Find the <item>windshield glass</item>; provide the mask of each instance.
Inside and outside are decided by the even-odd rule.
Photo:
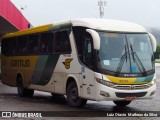
[[[100,36],[100,48],[98,56],[99,56],[99,63],[98,65],[101,69],[110,71],[114,72],[125,73],[140,73],[148,71],[153,69],[153,64],[152,57],[153,53],[150,41],[149,35],[147,34],[128,34],[116,33],[98,32]]]

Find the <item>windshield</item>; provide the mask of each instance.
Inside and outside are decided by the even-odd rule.
[[[147,71],[152,70],[154,66],[153,63],[152,57],[153,53],[150,41],[149,35],[147,34],[128,34],[116,33],[98,32],[100,36],[100,49],[98,53],[99,59],[99,63],[98,65],[101,69],[118,73],[143,73]]]

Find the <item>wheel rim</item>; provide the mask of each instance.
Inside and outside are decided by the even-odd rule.
[[[71,89],[70,94],[71,98],[73,101],[77,101],[78,99],[78,92],[76,87],[72,88],[74,89]]]

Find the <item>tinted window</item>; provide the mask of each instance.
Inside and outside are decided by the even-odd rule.
[[[71,48],[69,39],[69,35],[67,31],[59,31],[55,33],[55,40],[56,38],[55,47],[55,52],[58,53],[70,53],[71,52]]]
[[[86,32],[86,29],[88,28],[82,27],[74,27],[73,30],[76,44],[78,55],[78,56],[82,63],[83,63],[87,66],[91,68],[93,68],[93,61],[94,63],[93,54],[93,40],[90,34]]]
[[[86,35],[84,39],[83,52],[83,56],[82,59],[83,57],[83,62],[88,66],[92,68],[93,66],[93,53],[92,42],[92,38],[87,32],[87,37]]]
[[[35,35],[30,35],[28,38],[28,43],[29,53],[34,53],[35,54],[39,53],[40,49],[39,51],[40,39],[40,33],[39,35],[37,34]]]
[[[33,34],[22,36],[15,37],[13,38],[9,38],[2,40],[2,53],[5,55],[33,55],[38,54],[36,55],[43,54],[52,54],[54,51],[58,53],[67,53],[71,52],[71,48],[69,38],[68,32],[66,31],[55,32],[55,34],[52,30],[51,32],[46,32],[37,34]]]
[[[2,42],[2,54],[7,55],[14,55],[16,52],[16,38],[6,38],[8,39],[4,39]]]
[[[40,48],[40,52],[43,53],[49,53],[53,52],[53,46],[54,34],[52,33],[43,33],[41,36]]]
[[[19,54],[26,54],[28,52],[27,43],[27,36],[21,36],[16,39],[18,40],[14,42],[16,42],[16,48],[15,46],[16,50],[16,53]],[[15,53],[14,52],[14,54],[15,54]]]

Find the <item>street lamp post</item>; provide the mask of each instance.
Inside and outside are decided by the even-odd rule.
[[[102,0],[99,0],[98,3],[99,8],[100,18],[103,18],[104,16],[104,6],[106,6],[106,1]]]

